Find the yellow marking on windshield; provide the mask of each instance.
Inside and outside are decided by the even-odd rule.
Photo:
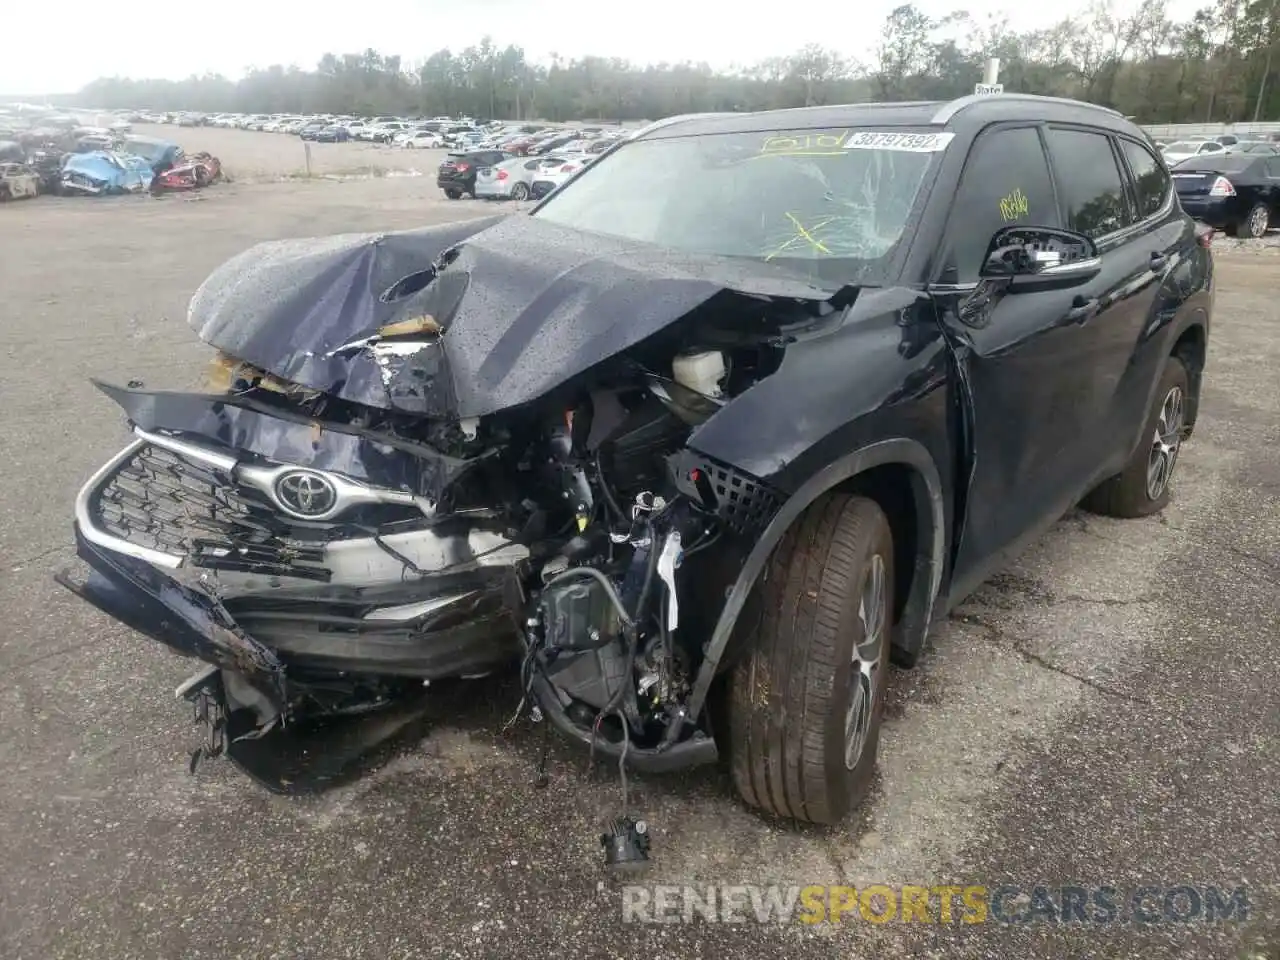
[[[800,221],[791,212],[786,212],[786,216],[794,225],[798,233],[812,244],[814,248],[824,253],[830,254],[830,250],[818,240],[811,235]]]
[[[806,156],[838,156],[844,154],[842,149],[853,131],[847,130],[811,132],[766,137],[760,148],[759,155]]]
[[[818,231],[832,222],[836,217],[827,217],[811,224],[807,227],[789,211],[784,214],[795,227],[796,233],[775,250],[764,258],[769,261],[798,245],[807,242],[812,249],[831,256],[831,251],[809,231]]]

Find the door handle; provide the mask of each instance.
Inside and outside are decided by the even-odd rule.
[[[1157,272],[1162,271],[1168,261],[1167,255],[1159,252],[1152,252],[1150,259],[1150,270]]]
[[[1097,298],[1086,299],[1081,296],[1075,296],[1071,308],[1065,313],[1065,319],[1070,322],[1082,324],[1087,321],[1098,312],[1101,301]]]

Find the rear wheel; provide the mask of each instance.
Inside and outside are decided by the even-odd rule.
[[[749,641],[749,651],[729,676],[729,735],[734,782],[745,803],[777,815],[819,823],[835,823],[864,798],[872,783],[883,711],[893,603],[893,541],[887,518],[874,500],[834,493],[815,502],[783,538],[761,579],[762,618]]]
[[[462,195],[462,191],[450,188],[443,191],[449,200],[456,200],[460,199]]]
[[[1122,518],[1144,517],[1159,512],[1169,501],[1171,480],[1186,429],[1186,415],[1189,378],[1186,367],[1179,357],[1171,356],[1166,363],[1140,443],[1129,463],[1120,474],[1104,482],[1084,499],[1082,506],[1095,513]]]
[[[529,193],[528,186],[522,182],[518,182],[512,188],[511,196],[513,200],[520,201],[527,200]]]
[[[1270,213],[1266,204],[1260,203],[1254,205],[1245,219],[1242,231],[1250,238],[1261,238],[1266,234],[1270,220]]]

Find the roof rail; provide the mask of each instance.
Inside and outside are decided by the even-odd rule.
[[[746,116],[748,112],[737,113],[721,111],[722,112],[697,112],[670,116],[653,122],[630,133],[628,139],[635,139],[643,135],[687,120],[705,118],[732,116]]]
[[[1081,106],[1105,112],[1120,117],[1124,116],[1118,111],[1109,107],[1069,98],[1052,97],[1021,93],[1004,93],[993,96],[999,99]],[[945,124],[962,111],[981,102],[991,102],[993,95],[983,94],[971,94],[944,104],[932,117],[932,124]]]

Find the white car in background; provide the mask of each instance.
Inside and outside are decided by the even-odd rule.
[[[1185,140],[1172,142],[1161,149],[1167,165],[1171,167],[1185,159],[1208,154],[1216,154],[1225,152],[1225,148],[1222,143],[1212,140]]]
[[[393,144],[408,149],[434,149],[441,148],[446,144],[440,134],[429,130],[405,131],[394,138]]]
[[[477,170],[475,196],[479,199],[501,199],[524,200],[531,196],[533,182],[546,179],[567,162],[568,158],[561,156],[541,157],[515,157],[489,167],[482,167]]]
[[[375,125],[366,131],[366,138],[374,142],[391,144],[397,135],[410,130],[409,124],[399,121],[391,121]]]
[[[554,154],[536,159],[552,159],[556,161],[539,170],[530,188],[530,196],[534,199],[541,199],[556,189],[579,172],[583,168],[597,159],[597,155],[585,154],[566,155]]]

